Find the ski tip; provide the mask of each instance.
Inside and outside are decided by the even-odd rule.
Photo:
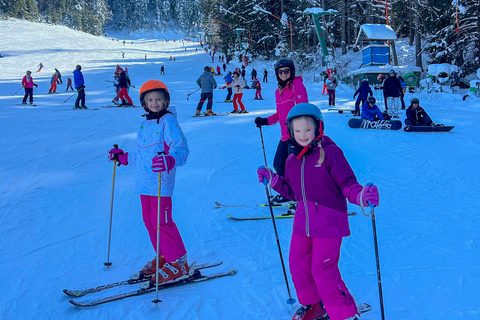
[[[219,202],[215,202],[215,205],[217,208],[222,206]]]
[[[84,307],[89,305],[85,305],[80,302],[78,302],[74,300],[69,300],[69,304],[70,303],[75,306],[80,307]]]
[[[64,289],[63,292],[65,294],[68,296],[73,297],[77,297],[75,298],[81,297],[84,295],[80,293],[82,292],[73,291],[73,290]]]

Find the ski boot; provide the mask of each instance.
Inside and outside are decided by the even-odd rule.
[[[206,115],[211,116],[209,115],[213,116],[217,114],[215,113],[214,113],[210,108],[208,111],[207,109]]]
[[[195,116],[201,116],[201,111],[200,110],[196,110],[196,112]]]
[[[156,257],[149,261],[143,266],[141,271],[136,272],[130,276],[130,279],[135,280],[140,280],[146,278],[151,277],[155,274],[156,270]],[[162,254],[159,258],[160,263],[159,264],[159,269],[163,267],[166,262],[165,258]]]
[[[173,282],[177,282],[192,276],[195,269],[193,263],[190,269],[188,264],[186,255],[185,255],[173,262],[165,263],[162,268],[159,268],[158,274],[154,274],[151,280],[142,284],[141,287],[143,289],[148,289],[156,285],[156,278],[158,275],[158,283],[161,284]]]
[[[293,320],[325,320],[329,319],[329,317],[325,308],[324,307],[322,302],[321,302],[311,305],[303,305],[297,310],[292,319]]]

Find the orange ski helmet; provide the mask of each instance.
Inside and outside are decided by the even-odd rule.
[[[150,112],[150,110],[148,109],[144,100],[145,94],[152,91],[157,90],[159,90],[163,92],[167,101],[167,106],[165,107],[166,109],[169,105],[170,101],[170,97],[168,89],[166,85],[162,82],[158,80],[148,80],[141,86],[140,91],[140,100],[141,104],[145,111]]]

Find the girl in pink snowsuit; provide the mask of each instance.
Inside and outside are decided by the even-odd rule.
[[[327,312],[331,320],[357,319],[358,311],[354,300],[341,277],[338,266],[342,238],[350,235],[346,200],[354,204],[366,206],[370,204],[379,205],[378,191],[376,186],[361,187],[357,180],[341,149],[328,137],[323,135],[323,118],[319,109],[311,103],[303,103],[292,108],[286,120],[293,152],[287,159],[284,177],[273,173],[269,168],[259,167],[258,174],[260,182],[267,181],[272,188],[288,199],[298,200],[298,206],[295,212],[289,259],[291,273],[299,301],[303,306],[298,310],[293,319],[316,319]]]

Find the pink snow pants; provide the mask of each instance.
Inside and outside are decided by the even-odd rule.
[[[289,259],[291,275],[294,283],[299,301],[303,305],[310,305],[322,301],[329,315],[331,320],[344,320],[354,316],[358,313],[355,301],[342,280],[338,266],[342,238],[316,238],[300,235],[293,233],[292,235]]]
[[[164,255],[167,262],[171,262],[176,260],[186,254],[186,250],[178,229],[172,218],[172,202],[171,197],[161,197],[160,232],[160,242],[159,255]],[[149,234],[151,241],[156,253],[157,233],[158,199],[156,196],[140,195],[141,199],[143,220]]]

